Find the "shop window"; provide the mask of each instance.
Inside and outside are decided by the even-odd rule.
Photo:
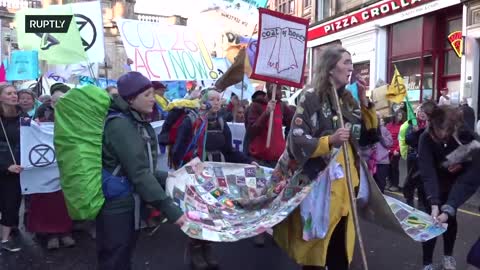
[[[414,19],[395,24],[392,27],[391,57],[398,57],[398,56],[414,54],[422,51],[422,37],[423,17],[419,17]]]
[[[460,18],[456,18],[458,19],[453,19],[448,21],[447,24],[447,36],[451,33],[457,31],[462,31],[462,19]],[[445,48],[451,48],[451,45],[447,38],[446,39]]]
[[[445,53],[445,62],[444,75],[453,75],[460,74],[461,68],[461,60],[453,50],[450,50]]]

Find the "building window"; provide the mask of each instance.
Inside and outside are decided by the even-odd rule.
[[[308,8],[311,7],[311,0],[304,0],[304,8]]]
[[[316,21],[320,21],[331,16],[331,1],[329,0],[316,0],[319,2],[317,2],[318,4],[316,8],[317,10],[316,15],[317,13]]]
[[[290,0],[289,5],[289,12],[287,13],[294,14],[295,12],[295,2],[294,0]]]

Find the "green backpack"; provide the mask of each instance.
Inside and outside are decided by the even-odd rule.
[[[91,220],[95,219],[102,207],[105,200],[102,190],[102,145],[104,124],[111,102],[111,98],[105,90],[92,85],[87,85],[82,87],[69,90],[63,97],[59,99],[55,106],[54,144],[58,166],[60,173],[60,181],[69,214],[73,220]]]

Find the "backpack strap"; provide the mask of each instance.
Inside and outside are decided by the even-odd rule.
[[[148,154],[149,164],[150,171],[153,173],[153,158],[152,154],[151,143],[150,145],[151,138],[146,129],[143,125],[139,124],[136,123],[137,127],[141,134],[143,139],[146,141]],[[105,120],[104,127],[105,127],[107,123],[111,120],[115,118],[128,118],[124,113],[116,111],[112,111],[110,110],[107,115],[106,119]],[[112,175],[117,176],[121,169],[121,164],[118,164],[112,173]]]

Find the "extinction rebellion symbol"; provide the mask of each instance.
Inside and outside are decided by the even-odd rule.
[[[44,144],[38,144],[31,149],[29,155],[29,160],[33,167],[45,167],[50,165],[54,163],[56,158],[54,149],[48,145]]]
[[[75,14],[75,19],[81,36],[82,44],[84,47],[85,51],[87,51],[91,48],[92,48],[95,43],[97,36],[97,30],[94,23],[93,22],[90,18],[84,15],[80,14]]]

